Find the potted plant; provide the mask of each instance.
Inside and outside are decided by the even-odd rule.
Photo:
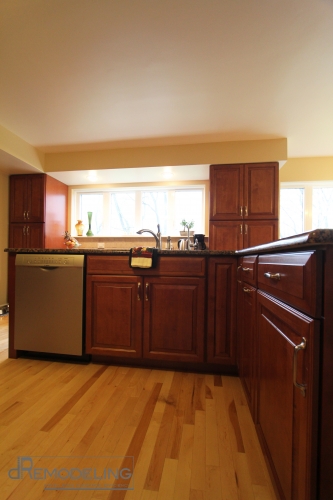
[[[179,232],[181,236],[188,236],[188,231],[190,236],[193,236],[194,233],[195,232],[190,230],[194,227],[194,221],[187,222],[184,218],[181,222],[182,227],[183,225],[183,230]]]

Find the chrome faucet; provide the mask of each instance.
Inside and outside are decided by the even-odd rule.
[[[157,228],[158,231],[156,235],[152,230],[146,229],[142,229],[138,231],[137,230],[137,234],[141,234],[145,232],[147,232],[153,235],[155,239],[156,243],[156,247],[157,249],[161,249],[161,240],[160,223],[159,225],[158,223]]]

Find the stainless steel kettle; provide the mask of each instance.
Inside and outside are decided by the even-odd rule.
[[[182,239],[178,240],[178,249],[181,250],[189,250],[190,248],[190,243],[189,239]]]

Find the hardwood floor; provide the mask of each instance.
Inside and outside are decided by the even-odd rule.
[[[91,364],[76,364],[18,358],[3,360],[0,364],[0,448],[1,452],[0,475],[1,499],[63,499],[186,500],[276,500],[241,385],[237,377],[220,376]],[[113,463],[113,470],[132,470],[131,459],[121,458],[125,456],[134,457],[134,479],[115,479],[114,486],[127,483],[132,490],[108,490],[98,489],[112,484],[112,477],[106,481],[98,476],[88,480],[82,471],[100,467],[102,463]],[[46,489],[52,487],[85,488],[68,490]],[[75,471],[76,477],[71,477],[69,471]],[[57,471],[63,475],[56,478]]]
[[[9,314],[5,314],[7,315],[1,315],[0,318],[0,361],[7,358],[8,356],[8,328]]]

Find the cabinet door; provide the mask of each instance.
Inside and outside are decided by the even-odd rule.
[[[25,222],[26,218],[26,207],[27,203],[26,198],[27,198],[26,187],[26,175],[15,175],[10,177],[10,222]]]
[[[243,203],[243,165],[210,165],[210,220],[225,220],[242,219],[243,217],[242,211]]]
[[[43,223],[33,223],[26,226],[26,248],[45,248],[44,241],[45,241],[44,234],[45,224]]]
[[[18,175],[10,176],[10,222],[44,222],[45,190],[45,174],[31,174],[29,175]]]
[[[249,164],[245,165],[244,182],[244,217],[251,219],[265,219],[278,218],[278,200],[279,194],[278,171],[278,163],[269,163],[265,164],[262,163],[258,164]]]
[[[236,359],[236,259],[223,257],[224,258],[211,258],[209,264],[207,313],[207,362],[236,367]]]
[[[243,225],[242,221],[210,221],[209,230],[209,246],[210,250],[237,250],[243,248]]]
[[[248,220],[244,221],[243,230],[243,248],[247,248],[275,241],[278,239],[278,220],[265,220],[261,221],[257,220],[253,221]]]
[[[256,289],[242,281],[238,288],[238,315],[237,313],[238,345],[239,374],[254,422],[256,422],[256,367],[257,363],[256,346],[256,339],[255,335],[256,329]]]
[[[144,358],[186,362],[202,362],[204,358],[204,331],[205,283],[204,278],[166,277],[145,278],[144,285],[145,292],[144,307]]]
[[[44,224],[42,223],[29,224],[19,223],[10,224],[9,231],[9,248],[44,248]]]
[[[316,320],[310,318],[259,291],[257,295],[258,301],[258,339],[259,343],[258,368],[258,433],[262,440],[282,498],[289,500],[315,500],[317,453],[316,455],[317,425],[317,407],[319,326]]]
[[[29,223],[36,222],[44,222],[45,220],[44,207],[45,209],[45,175],[34,174],[27,176],[27,182],[26,186],[27,194],[27,219]]]
[[[87,275],[86,304],[86,353],[122,357],[140,357],[142,353],[142,281],[140,277],[130,276],[119,276]]]

